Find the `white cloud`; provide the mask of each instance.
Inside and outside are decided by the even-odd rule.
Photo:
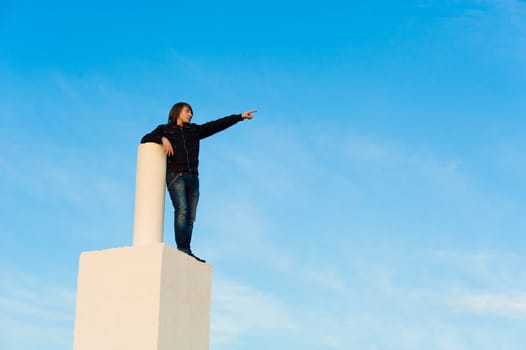
[[[521,271],[517,270],[517,266],[524,266],[526,257],[515,253],[491,251],[465,252],[450,251],[437,251],[431,253],[432,259],[440,263],[437,278],[440,274],[454,276],[455,285],[450,281],[430,293],[435,293],[434,300],[442,300],[442,303],[457,311],[475,314],[482,316],[496,316],[506,318],[526,318],[526,291],[525,274]],[[445,296],[440,298],[440,292]]]
[[[96,197],[98,204],[106,199],[115,202],[116,207],[123,205],[122,200],[122,187],[112,178],[102,175],[95,169],[86,164],[89,154],[74,154],[75,150],[64,147],[49,145],[40,148],[37,153],[33,152],[30,144],[10,144],[2,141],[0,148],[11,150],[0,159],[0,170],[6,176],[4,180],[38,196],[46,196],[63,198],[72,204],[80,206],[84,204],[87,198]]]
[[[97,161],[88,153],[53,144],[40,146],[38,152],[34,152],[29,144],[17,144],[3,140],[0,144],[0,148],[10,150],[0,155],[0,173],[3,177],[3,181],[0,185],[0,193],[4,200],[0,206],[6,206],[1,215],[0,226],[5,234],[18,235],[17,242],[29,238],[19,232],[26,230],[37,230],[41,232],[54,232],[57,236],[62,232],[69,237],[71,230],[75,230],[77,237],[93,239],[101,236],[101,232],[107,230],[109,220],[115,233],[120,233],[132,226],[129,220],[132,214],[134,185],[128,181],[134,178],[125,173],[120,177],[114,174],[115,166],[105,161]],[[28,221],[24,212],[30,208],[39,208],[32,212],[32,220]],[[58,217],[62,220],[60,226],[54,218]],[[39,222],[39,228],[33,228],[34,222]],[[24,221],[27,225],[18,225]]]
[[[61,349],[70,349],[72,344],[75,295],[73,291],[35,275],[28,274],[22,270],[2,268],[0,272],[0,329],[0,344],[3,350],[25,350],[32,348],[56,350]]]
[[[482,315],[518,318],[526,318],[526,292],[521,294],[513,295],[483,294],[467,294],[454,296],[448,303],[449,306],[460,311]]]
[[[526,263],[526,256],[512,252],[506,251],[492,251],[486,250],[469,252],[445,250],[435,251],[430,253],[430,258],[437,263],[440,268],[439,273],[447,273],[451,275],[462,276],[465,284],[461,287],[467,288],[472,287],[468,283],[474,284],[480,288],[491,288],[491,290],[506,294],[516,294],[517,291],[526,290],[526,272],[516,268],[522,266]]]
[[[73,340],[73,329],[59,325],[54,325],[47,322],[35,322],[30,320],[13,318],[11,315],[1,316],[0,317],[0,327],[2,330],[0,337],[0,347],[3,350],[26,350],[30,349],[47,350],[68,350],[72,348]]]
[[[341,147],[345,156],[350,160],[363,162],[370,166],[377,166],[383,168],[405,170],[409,169],[408,173],[425,176],[438,182],[442,182],[448,179],[454,180],[458,182],[464,180],[462,172],[461,160],[453,158],[443,158],[431,153],[426,154],[418,149],[411,149],[396,140],[370,137],[354,134],[347,137]]]
[[[280,302],[278,298],[268,293],[250,286],[233,281],[219,280],[214,283],[212,306],[211,329],[211,337],[212,347],[219,346],[224,346],[228,347],[228,344],[237,342],[245,336],[252,334],[274,332],[280,333],[290,331],[296,329],[296,324],[291,317],[290,312],[287,306]]]

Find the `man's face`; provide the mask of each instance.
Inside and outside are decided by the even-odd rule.
[[[192,111],[186,106],[184,106],[181,111],[178,118],[177,119],[177,124],[180,125],[185,123],[189,123],[192,117]]]

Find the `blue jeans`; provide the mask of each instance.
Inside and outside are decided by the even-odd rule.
[[[167,186],[174,209],[174,227],[175,239],[178,249],[182,250],[188,253],[191,252],[190,245],[192,235],[193,225],[196,215],[196,211],[199,195],[199,182],[198,175],[190,173],[168,173],[166,177]]]

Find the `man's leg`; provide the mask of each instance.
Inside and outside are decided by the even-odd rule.
[[[187,216],[188,208],[185,179],[185,174],[179,173],[177,174],[168,174],[167,179],[168,190],[174,209],[174,231],[176,244],[179,249],[189,251],[189,245],[191,237],[191,233],[188,232]]]
[[[196,212],[199,198],[199,179],[197,175],[193,174],[188,174],[188,181],[186,181],[187,216],[186,218],[187,230],[189,234],[188,239],[188,245],[190,248],[190,243],[192,236],[193,229],[193,225],[195,221],[196,216]]]
[[[192,253],[190,246],[194,220],[195,222],[196,211],[199,195],[199,184],[198,175],[184,173],[182,174],[167,174],[167,182],[168,188],[174,209],[174,228],[176,244],[178,249],[186,253],[202,263],[206,261],[199,258]]]
[[[197,175],[193,174],[188,174],[188,181],[186,182],[187,188],[186,186],[187,204],[188,208],[186,221],[187,225],[188,239],[188,246],[189,250],[188,254],[192,256],[197,260],[201,262],[205,262],[205,260],[201,259],[194,255],[190,248],[190,241],[192,236],[193,226],[196,216],[196,212],[199,196],[199,179]]]

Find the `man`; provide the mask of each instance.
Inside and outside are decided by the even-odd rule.
[[[170,109],[168,123],[160,125],[154,130],[142,138],[141,143],[152,142],[161,144],[167,157],[166,183],[174,209],[174,223],[175,241],[179,250],[195,258],[201,262],[206,262],[193,254],[190,245],[199,195],[199,186],[198,169],[200,140],[219,132],[245,119],[251,119],[256,110],[252,110],[239,114],[232,115],[199,125],[190,123],[193,113],[192,107],[188,103],[178,102]]]

